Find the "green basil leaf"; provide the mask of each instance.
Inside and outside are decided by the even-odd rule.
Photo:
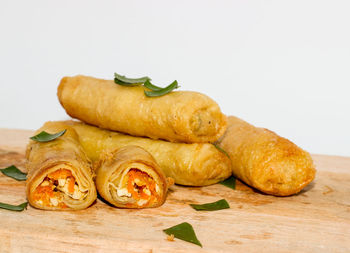
[[[0,208],[13,211],[22,211],[27,208],[28,202],[25,202],[19,205],[12,205],[4,203],[1,203],[0,201]]]
[[[124,76],[120,75],[116,73],[114,73],[115,79],[114,77],[114,82],[120,85],[127,86],[136,86],[140,85],[144,83],[148,80],[152,80],[149,77],[145,76],[146,77],[136,78],[128,78]]]
[[[151,97],[156,97],[165,95],[169,93],[175,89],[179,87],[178,84],[178,83],[175,79],[175,81],[166,87],[158,90],[152,91],[144,91],[146,96]]]
[[[163,89],[163,88],[152,84],[148,79],[143,85],[147,88],[153,91],[158,91]]]
[[[191,204],[189,205],[197,211],[213,211],[225,209],[231,208],[230,207],[228,203],[225,199],[221,199],[221,200],[211,203],[201,204]]]
[[[174,235],[174,237],[188,242],[193,243],[202,247],[202,245],[196,236],[192,226],[189,223],[185,222],[183,223],[182,223],[164,230],[163,230],[166,234],[170,235]]]
[[[42,142],[48,142],[54,140],[59,137],[63,135],[66,131],[66,129],[64,130],[54,134],[50,134],[44,131],[43,131],[36,135],[29,138],[35,141]]]
[[[233,176],[230,177],[225,180],[219,183],[221,184],[232,189],[235,189],[236,183],[236,178]]]
[[[7,176],[17,180],[20,181],[25,181],[26,179],[27,174],[20,171],[16,166],[13,165],[6,168],[0,170],[3,174]]]
[[[219,183],[226,186],[232,189],[235,189],[236,183],[236,178],[233,176],[230,177],[225,180]],[[213,143],[213,144],[217,149],[223,153],[231,160],[231,159],[227,152],[223,149],[217,144]]]
[[[230,159],[231,159],[227,152],[218,145],[219,144],[212,143],[219,151],[223,153]]]

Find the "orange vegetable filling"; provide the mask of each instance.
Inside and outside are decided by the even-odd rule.
[[[73,176],[70,170],[64,169],[60,169],[53,172],[48,175],[48,178],[58,181],[58,179],[71,179],[67,182],[69,182],[68,186],[68,190],[70,193],[74,193],[75,178]]]
[[[157,192],[156,191],[156,184],[152,177],[151,178],[148,174],[137,169],[130,169],[128,173],[128,180],[127,189],[129,193],[131,193],[133,199],[138,200],[142,199],[143,200],[148,200],[144,205],[154,200],[159,198],[159,196]]]
[[[53,206],[51,202],[50,203],[50,198],[53,198],[60,199],[60,193],[56,190],[56,186],[58,186],[58,181],[59,179],[63,179],[67,180],[69,193],[74,193],[75,178],[73,176],[70,170],[64,169],[60,169],[48,174],[43,181],[44,182],[48,182],[44,185],[42,185],[42,184],[37,187],[33,193],[33,199],[36,201],[42,201],[42,205],[45,206],[49,207]],[[61,208],[65,208],[67,207],[63,202],[59,202],[57,206],[57,207]]]

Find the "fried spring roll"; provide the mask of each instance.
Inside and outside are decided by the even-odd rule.
[[[225,115],[221,113],[219,106],[210,98],[200,93],[187,91],[175,91],[163,96],[150,98],[145,96],[143,87],[127,87],[119,85],[110,80],[104,80],[80,75],[73,77],[63,77],[58,88],[58,97],[60,102],[66,111],[71,117],[79,119],[85,122],[102,128],[130,134],[136,136],[146,136],[155,139],[162,139],[174,142],[198,143],[207,142],[215,142],[225,131],[227,123]]]
[[[255,127],[236,117],[230,116],[228,119],[228,128],[225,134],[219,142],[219,146],[227,152],[231,158],[232,164],[233,174],[249,185],[265,193],[278,196],[286,196],[298,193],[300,191],[314,179],[316,171],[314,167],[312,159],[309,153],[303,150],[290,141],[277,135],[273,132],[267,129]]]
[[[98,163],[96,170],[96,186],[99,193],[104,199],[114,206],[124,208],[140,208],[157,207],[163,204],[165,200],[168,187],[174,181],[169,178],[167,180],[164,174],[152,156],[146,151],[140,147],[136,146],[127,146],[110,153],[104,153]]]
[[[70,125],[77,131],[82,145],[89,158],[93,161],[98,160],[100,155],[103,151],[110,151],[127,146],[132,145],[140,146],[151,154],[155,159],[166,176],[174,179],[176,184],[195,186],[203,186],[213,184],[223,180],[230,176],[232,173],[230,159],[213,145],[208,143],[196,143],[192,144],[178,143],[173,143],[165,141],[139,137],[135,137],[102,129],[79,122],[67,121],[66,123]]]
[[[73,128],[59,122],[48,122],[36,132],[45,131],[49,133],[56,133],[66,129],[66,133],[62,136],[50,142],[39,142],[31,140],[27,146],[26,157],[26,166],[28,170],[28,174],[26,182],[26,192],[29,203],[34,207],[47,210],[75,210],[87,208],[94,202],[97,196],[93,178],[94,176],[90,162],[83,150],[79,142],[78,136]]]

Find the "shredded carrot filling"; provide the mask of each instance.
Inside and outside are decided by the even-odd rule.
[[[75,178],[74,177],[70,177],[71,179],[69,182],[68,186],[68,190],[70,193],[74,193]]]
[[[75,178],[73,176],[70,170],[64,169],[60,169],[53,172],[48,175],[48,178],[55,180],[62,179],[70,179],[69,182],[68,186],[68,190],[70,193],[74,193]]]
[[[70,170],[64,169],[59,169],[49,174],[48,174],[43,181],[42,184],[37,187],[33,193],[33,199],[36,201],[42,201],[42,205],[45,206],[49,206],[49,207],[53,206],[52,201],[51,203],[50,198],[54,198],[58,201],[59,197],[60,197],[60,193],[56,191],[56,186],[58,186],[58,180],[61,179],[67,180],[68,185],[67,190],[68,188],[69,193],[74,193],[75,178],[73,176]],[[64,208],[68,207],[62,202],[58,202],[57,207]]]
[[[33,195],[33,199],[37,201],[41,200],[42,201],[44,206],[50,206],[50,199],[52,196],[53,198],[55,194],[53,191],[52,186],[54,185],[50,185],[48,186],[38,186],[34,192]]]
[[[151,177],[146,173],[136,169],[131,169],[128,173],[128,182],[127,189],[129,193],[131,193],[132,197],[136,200],[141,200],[139,199],[145,200],[152,201],[158,198],[159,198],[159,196],[156,191],[156,184],[152,177]]]
[[[72,174],[70,170],[64,169],[59,169],[55,171],[49,174],[48,173],[48,177],[54,180],[62,179],[66,179],[68,177],[72,177]]]

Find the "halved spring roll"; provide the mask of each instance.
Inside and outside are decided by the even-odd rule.
[[[89,158],[93,161],[98,160],[101,153],[110,151],[127,146],[132,145],[140,146],[151,154],[155,159],[166,176],[174,179],[176,184],[195,186],[203,186],[216,183],[225,179],[232,174],[230,159],[222,152],[216,148],[213,144],[205,143],[195,143],[191,144],[179,143],[173,143],[165,141],[133,136],[123,134],[102,129],[79,122],[71,121],[65,122],[70,125],[77,131],[82,145]]]
[[[28,170],[28,174],[26,182],[26,192],[29,203],[34,207],[47,210],[75,210],[87,208],[96,200],[97,195],[93,179],[94,175],[91,165],[91,163],[82,148],[79,142],[79,138],[74,129],[67,125],[61,122],[48,122],[35,133],[43,131],[50,133],[55,133],[67,129],[64,135],[56,139],[49,142],[39,142],[31,140],[27,146],[26,157],[26,166]]]
[[[233,174],[249,185],[265,193],[278,196],[288,196],[299,192],[314,179],[316,171],[314,167],[312,159],[309,153],[303,150],[290,141],[279,136],[270,130],[262,128],[258,128],[236,117],[230,116],[228,119],[228,128],[225,134],[219,142],[219,146],[227,152],[231,158],[232,164]]]
[[[101,159],[97,162],[96,173],[96,186],[99,193],[104,199],[114,206],[124,208],[140,208],[157,207],[163,204],[166,198],[168,187],[174,181],[170,178],[166,179],[164,174],[152,156],[152,155],[140,147],[136,146],[127,146],[109,153],[103,153]]]
[[[146,136],[155,139],[162,139],[174,142],[198,143],[209,142],[215,142],[218,138],[224,134],[227,125],[226,118],[215,101],[200,93],[187,91],[175,91],[160,97],[147,97],[145,96],[143,87],[127,87],[119,85],[110,80],[104,80],[80,75],[72,77],[64,77],[60,83],[57,94],[60,102],[66,111],[71,117],[79,119],[85,122],[102,128],[130,134],[136,136]]]

